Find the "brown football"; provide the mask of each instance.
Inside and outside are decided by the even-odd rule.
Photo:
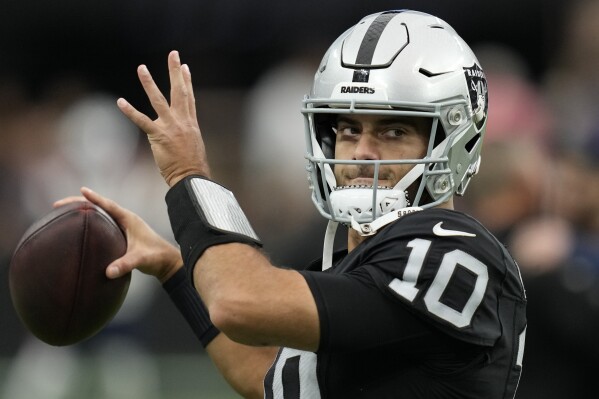
[[[39,339],[51,345],[58,346],[70,345],[86,339],[96,334],[114,317],[125,299],[129,286],[131,274],[112,280],[106,278],[105,269],[112,261],[122,256],[126,251],[127,244],[125,236],[113,219],[103,210],[89,202],[74,202],[54,209],[30,227],[19,242],[11,260],[9,271],[10,292],[14,307],[26,327]]]

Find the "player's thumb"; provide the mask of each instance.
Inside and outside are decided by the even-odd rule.
[[[130,261],[129,257],[126,255],[110,263],[106,269],[106,274],[107,278],[111,279],[115,279],[123,276],[131,272],[135,268],[134,263]]]

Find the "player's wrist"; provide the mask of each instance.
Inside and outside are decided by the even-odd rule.
[[[182,170],[178,170],[176,173],[172,172],[167,174],[165,170],[164,174],[163,172],[165,180],[169,187],[173,187],[182,180],[186,178],[195,176],[200,177],[211,180],[212,179],[209,165],[206,163],[201,163],[193,167]]]
[[[163,284],[176,274],[179,270],[184,269],[184,265],[179,252],[177,252],[175,257],[171,257],[168,262],[166,262],[164,267],[160,274],[155,276],[162,285]]]
[[[261,243],[231,191],[201,175],[190,175],[182,179],[169,190],[166,196],[169,217],[175,238],[180,247],[182,258],[191,279],[193,278],[193,269],[197,261],[204,251],[211,246],[235,242],[243,243],[255,246],[261,246]]]

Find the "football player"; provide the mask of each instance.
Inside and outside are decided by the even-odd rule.
[[[320,213],[330,221],[325,236],[323,258],[301,271],[273,266],[260,250],[261,243],[231,192],[213,181],[196,116],[191,74],[175,50],[168,57],[171,88],[170,104],[157,87],[147,69],[140,65],[137,74],[159,119],[152,120],[121,98],[118,107],[147,134],[157,165],[170,188],[167,198],[169,216],[181,253],[154,234],[136,215],[85,188],[82,194],[111,213],[129,235],[129,252],[107,268],[108,277],[116,277],[136,268],[159,277],[228,382],[243,396],[273,398],[466,398],[507,399],[515,396],[522,366],[526,326],[526,298],[518,267],[504,246],[475,219],[453,209],[453,195],[462,195],[479,168],[488,110],[487,86],[484,72],[470,48],[445,21],[427,14],[405,10],[368,15],[340,36],[329,48],[316,72],[313,86],[301,109],[306,121],[307,168],[313,201]],[[338,223],[348,225],[348,250],[332,253],[332,243]]]

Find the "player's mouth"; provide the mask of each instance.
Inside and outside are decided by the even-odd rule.
[[[343,179],[343,184],[338,185],[336,189],[353,188],[361,188],[372,189],[375,185],[375,180],[373,177],[363,176],[358,177],[350,178]],[[392,180],[384,178],[379,178],[376,182],[376,186],[380,189],[391,189],[394,185]]]
[[[381,189],[391,189],[396,185],[397,181],[394,174],[389,170],[381,170],[376,180],[375,178],[374,168],[367,165],[361,165],[356,167],[348,167],[338,171],[337,180],[338,184],[337,189],[352,188],[360,188],[371,189],[375,186]]]
[[[360,178],[356,179],[353,179],[347,184],[337,186],[334,190],[353,189],[357,188],[362,189],[372,189],[374,186],[374,179],[370,178]],[[382,184],[378,184],[376,189],[391,189],[392,187],[388,185]]]

